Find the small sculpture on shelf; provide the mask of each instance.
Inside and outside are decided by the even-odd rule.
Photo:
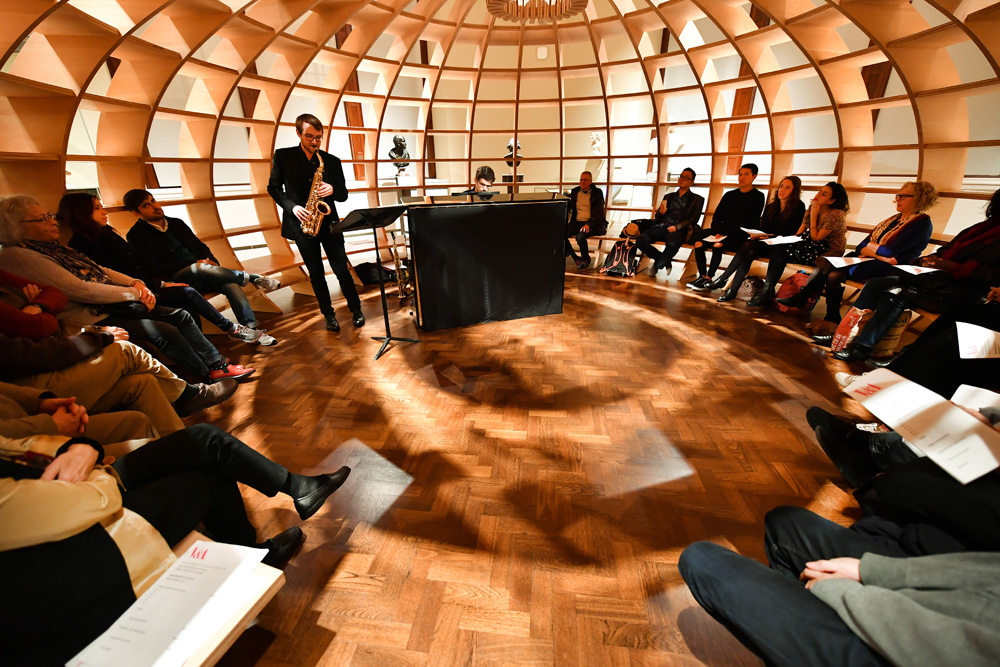
[[[507,153],[505,157],[507,166],[512,167],[516,165],[514,159],[516,156],[516,164],[519,165],[522,157],[520,153],[521,147],[519,140],[516,143],[516,155],[514,150],[515,140],[513,137],[508,141],[507,148]]]
[[[398,172],[402,172],[410,163],[406,161],[410,158],[406,145],[406,139],[401,135],[396,134],[393,138],[393,148],[389,150],[388,155],[391,160],[400,160],[392,164],[397,168]]]
[[[604,137],[603,133],[597,132],[592,132],[590,137],[592,154],[596,156],[604,154],[603,145],[604,141]]]

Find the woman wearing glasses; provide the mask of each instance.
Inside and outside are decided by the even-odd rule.
[[[836,269],[825,257],[818,260],[816,268],[798,294],[788,298],[778,299],[778,303],[790,307],[805,307],[811,297],[825,289],[827,305],[825,320],[834,323],[841,322],[840,309],[844,291],[844,283],[848,280],[863,281],[891,274],[893,266],[910,264],[919,257],[925,249],[933,231],[932,221],[925,211],[935,205],[938,199],[937,189],[930,183],[924,181],[906,182],[895,197],[896,213],[878,224],[873,230],[847,257],[854,258],[869,258],[870,260]]]

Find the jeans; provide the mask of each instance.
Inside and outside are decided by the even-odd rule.
[[[202,294],[192,287],[169,287],[158,290],[156,303],[173,308],[181,308],[190,314],[197,324],[199,321],[199,316],[203,316],[220,329],[227,332],[232,329],[233,323],[219,312]]]
[[[884,665],[889,664],[862,641],[841,619],[836,611],[806,589],[796,576],[787,576],[713,543],[697,542],[685,549],[680,558],[678,569],[698,603],[714,618],[721,623],[742,643],[769,664],[799,667],[806,665],[827,665],[834,667],[849,665]]]
[[[249,546],[256,544],[256,532],[248,518],[237,482],[243,483],[270,497],[279,493],[289,474],[287,469],[265,457],[233,436],[210,424],[199,424],[155,440],[116,460],[113,466],[127,490],[123,493],[123,505],[138,513],[157,529],[172,548],[200,523],[204,524],[215,540]]]
[[[324,230],[316,238],[302,233],[295,242],[302,257],[321,311],[325,317],[334,313],[328,286],[326,281],[321,252],[325,250],[330,265],[338,280],[342,292],[352,313],[358,313],[361,309],[361,303],[347,260],[343,235],[338,233],[332,234]]]
[[[242,288],[249,281],[250,277],[249,273],[203,263],[195,263],[177,272],[171,277],[171,281],[185,283],[199,291],[218,291],[225,294],[238,321],[245,326],[256,328],[258,324],[256,317]]]
[[[112,316],[100,321],[101,325],[119,327],[127,331],[132,339],[149,342],[154,345],[165,355],[198,377],[208,377],[209,367],[222,361],[222,356],[218,351],[205,337],[191,315],[184,310],[156,307],[144,317],[138,318],[122,316]]]

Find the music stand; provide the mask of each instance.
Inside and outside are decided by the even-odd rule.
[[[386,350],[390,341],[423,342],[419,339],[397,337],[391,336],[384,280],[384,274],[379,254],[379,245],[377,233],[377,229],[386,227],[400,217],[408,207],[403,204],[365,209],[356,209],[349,213],[343,220],[331,224],[331,232],[340,233],[370,227],[372,231],[375,245],[377,271],[378,275],[384,316],[385,337],[372,337],[373,340],[382,341],[382,345],[373,359],[378,360]]]

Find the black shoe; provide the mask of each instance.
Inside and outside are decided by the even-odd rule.
[[[352,322],[355,327],[360,327],[364,325],[366,321],[363,314],[360,310],[353,313],[353,317]]]
[[[238,386],[238,382],[230,377],[211,384],[197,384],[198,393],[190,398],[176,401],[174,405],[175,410],[179,416],[183,417],[191,415],[223,402],[233,395]]]
[[[655,277],[658,272],[662,269],[668,266],[669,262],[665,261],[661,258],[654,261],[650,269],[650,275]],[[669,274],[669,267],[668,269],[668,276]]]
[[[591,266],[592,262],[591,257],[586,257],[588,258],[583,259],[579,265],[578,263],[578,268],[581,270],[587,269]]]
[[[325,325],[327,330],[335,332],[340,332],[340,326],[334,314],[330,314],[325,316]]]
[[[819,345],[826,346],[830,346],[832,342],[835,335],[833,332],[829,334],[818,334],[811,336],[813,342]],[[779,304],[780,302],[783,300],[779,300]]]
[[[774,299],[775,293],[773,285],[765,284],[760,293],[748,301],[747,306],[749,308],[761,308],[770,304],[773,299]]]
[[[776,303],[789,308],[805,308],[808,304],[808,299],[802,296],[800,291],[800,293],[790,297],[776,299]]]
[[[833,353],[834,358],[845,361],[865,361],[871,358],[873,349],[869,347],[855,343],[851,343],[848,347],[843,350]]]
[[[578,270],[584,268],[584,260],[574,255],[573,258],[574,262],[576,265]]]
[[[845,440],[855,432],[860,432],[856,427],[856,422],[833,414],[817,406],[811,406],[806,413],[806,418],[810,428],[814,431],[821,426],[830,430],[836,438]]]
[[[730,289],[725,292],[719,297],[717,299],[718,302],[727,302],[736,299],[737,295],[737,291]]]
[[[866,366],[872,369],[876,369],[888,367],[893,361],[895,361],[898,355],[894,355],[888,357],[872,358],[865,361]]]
[[[304,542],[305,536],[301,528],[294,526],[258,545],[259,548],[266,548],[269,552],[262,560],[263,564],[278,568],[284,567]]]
[[[721,278],[719,279],[713,280],[709,283],[708,288],[710,290],[715,290],[724,288],[728,282],[728,278]]]
[[[703,290],[709,281],[706,277],[701,276],[687,283],[686,282],[686,287],[690,289],[699,291]]]
[[[334,473],[323,475],[326,479],[312,490],[294,500],[294,505],[301,519],[305,520],[311,517],[320,509],[327,499],[331,495],[341,487],[349,475],[351,470],[348,466],[344,466]]]
[[[867,447],[859,446],[847,440],[836,437],[832,430],[821,425],[814,430],[818,441],[823,450],[831,461],[838,469],[848,484],[854,488],[860,487],[866,481],[880,472],[875,464]]]

